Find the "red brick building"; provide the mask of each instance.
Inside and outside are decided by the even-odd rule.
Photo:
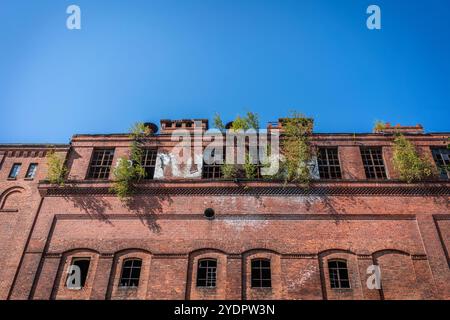
[[[140,182],[131,201],[125,203],[110,192],[112,169],[118,158],[129,153],[131,140],[127,134],[75,135],[69,145],[0,145],[0,299],[353,299],[450,299],[450,244],[449,173],[438,166],[449,162],[448,141],[450,133],[423,133],[422,127],[397,127],[439,170],[440,176],[430,181],[408,184],[400,181],[392,161],[393,130],[368,134],[312,134],[311,141],[320,156],[317,162],[318,174],[308,188],[278,181],[221,180],[214,168],[204,166],[175,170],[170,165],[170,151],[174,144],[170,134],[175,128],[207,130],[207,120],[197,122],[162,120],[160,132],[146,139],[145,167],[150,178]],[[46,152],[54,150],[66,158],[68,172],[64,186],[52,185],[45,181],[47,170]],[[79,265],[82,275],[82,289],[73,291],[66,286],[67,271],[71,264]],[[379,265],[381,272],[381,289],[370,290],[366,284],[369,265]]]

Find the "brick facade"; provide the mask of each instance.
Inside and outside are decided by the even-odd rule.
[[[131,201],[125,203],[109,192],[111,181],[86,179],[94,148],[114,148],[113,165],[121,155],[129,154],[131,139],[125,134],[93,135],[75,135],[69,145],[0,145],[0,299],[375,299],[450,299],[450,237],[449,180],[439,179],[409,184],[399,181],[392,163],[393,134],[389,132],[369,134],[312,134],[313,146],[337,146],[342,176],[340,180],[314,180],[309,188],[277,181],[234,181],[202,179],[201,166],[189,171],[185,167],[175,171],[166,167],[163,158],[170,159],[170,151],[175,144],[170,135],[174,128],[193,130],[198,127],[205,131],[208,121],[191,122],[187,120],[172,124],[171,120],[163,120],[161,133],[148,138],[144,144],[158,149],[157,171],[160,179],[141,181]],[[372,181],[366,178],[360,151],[361,146],[381,146],[388,179]],[[447,148],[449,133],[426,134],[408,126],[405,134],[416,146],[421,154],[433,161],[431,147]],[[45,181],[47,167],[45,155],[50,149],[65,155],[69,171],[64,186],[54,186]],[[81,290],[69,290],[65,284],[68,269],[74,258],[88,258],[90,262],[85,285]],[[251,262],[256,258],[270,261],[271,287],[253,288]],[[119,287],[124,261],[131,258],[142,261],[138,287]],[[198,262],[207,258],[217,262],[215,287],[198,287],[197,282]],[[332,288],[328,261],[346,261],[350,288]],[[368,290],[366,283],[368,266],[380,265],[382,284],[381,290]],[[33,179],[25,179],[25,174],[31,162],[39,165]],[[22,168],[15,179],[8,178],[13,165],[20,163]],[[203,212],[209,207],[215,210],[215,219],[206,219]]]

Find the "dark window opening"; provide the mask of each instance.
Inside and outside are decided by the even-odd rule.
[[[361,147],[361,154],[365,171],[366,177],[368,179],[386,179],[387,177],[383,159],[382,152],[382,147]]]
[[[197,278],[197,287],[215,287],[216,285],[217,271],[217,261],[214,259],[203,259],[198,261]]]
[[[255,259],[251,261],[251,288],[271,288],[271,273],[270,260],[266,259]]]
[[[31,164],[30,164],[25,177],[28,179],[33,179],[36,173],[37,168],[38,164],[34,163],[33,163]]]
[[[330,281],[331,288],[336,289],[349,289],[350,287],[350,283],[348,273],[347,262],[342,260],[333,260],[328,262],[328,265]]]
[[[80,288],[81,288],[85,287],[86,281],[88,274],[90,263],[90,259],[88,258],[74,258],[72,261],[72,266],[76,266],[79,268],[80,274]],[[69,274],[69,276],[75,274],[73,273]]]
[[[142,165],[145,171],[145,179],[149,179],[149,180],[153,179],[154,175],[156,162],[157,154],[157,149],[144,149],[143,155],[142,158]]]
[[[119,285],[121,287],[138,287],[139,283],[142,261],[141,259],[126,259],[123,263],[122,271],[120,280]]]
[[[12,179],[16,179],[20,171],[21,165],[20,163],[14,163],[12,167],[10,172],[8,178]]]
[[[432,151],[433,157],[437,167],[438,167],[439,173],[441,179],[449,179],[450,177],[450,149],[446,148],[432,148]]]
[[[221,179],[223,176],[222,168],[222,164],[214,162],[215,163],[208,164],[203,161],[202,176],[203,179]],[[221,162],[224,163],[225,155],[225,147],[222,154],[222,157]],[[214,149],[211,153],[211,157],[214,158],[215,156],[215,151]]]
[[[338,148],[319,148],[318,151],[318,158],[317,158],[320,177],[322,179],[342,179],[340,165],[338,155]]]
[[[89,169],[88,178],[91,179],[109,179],[110,170],[112,163],[114,155],[114,149],[95,149],[93,155],[90,165]]]

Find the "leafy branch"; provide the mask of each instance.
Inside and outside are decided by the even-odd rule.
[[[55,184],[63,185],[65,177],[68,171],[67,167],[63,158],[61,154],[57,154],[53,149],[47,153],[46,157],[48,168],[47,175],[47,179],[50,183]]]
[[[115,168],[113,169],[114,181],[110,191],[114,192],[121,200],[127,200],[133,193],[133,189],[134,185],[146,176],[145,169],[142,164],[143,152],[143,143],[144,139],[151,134],[151,129],[142,123],[136,123],[131,130],[130,136],[133,140],[131,144],[130,157],[123,156],[119,158]]]

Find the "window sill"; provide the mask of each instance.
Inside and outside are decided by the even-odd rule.
[[[13,181],[17,180],[17,178],[9,177],[6,179],[9,181]]]
[[[138,289],[137,285],[136,287],[126,286],[118,286],[118,290],[121,291],[131,292],[135,291],[139,290]]]
[[[333,291],[339,293],[344,293],[351,292],[354,290],[351,288],[332,288]]]
[[[35,179],[33,178],[24,178],[25,181],[32,181]]]

